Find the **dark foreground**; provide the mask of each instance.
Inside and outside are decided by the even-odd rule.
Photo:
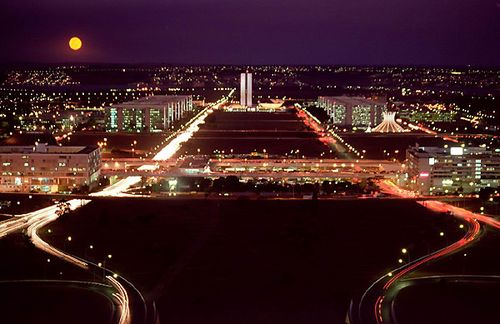
[[[350,299],[362,292],[372,282],[398,265],[402,247],[409,249],[413,258],[444,245],[462,234],[455,219],[448,216],[433,214],[413,202],[395,201],[219,201],[160,201],[142,200],[127,201],[111,199],[93,202],[51,225],[51,233],[43,234],[48,241],[75,254],[99,262],[106,260],[106,266],[127,278],[143,291],[147,299],[156,301],[161,321],[169,323],[343,323]],[[446,240],[439,236],[440,231],[446,231]],[[73,239],[69,244],[66,239],[69,234]]]

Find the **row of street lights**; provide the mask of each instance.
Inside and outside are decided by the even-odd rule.
[[[113,258],[113,254],[107,254],[102,262],[98,262],[98,267],[102,268],[103,272],[103,280],[105,279],[106,275],[105,276],[106,268],[106,261],[108,262]],[[73,241],[73,237],[69,235],[69,236],[65,237],[67,242],[71,242]],[[94,246],[95,245],[91,244],[88,247],[88,249],[93,250],[94,250]],[[50,263],[51,262],[51,258],[47,258],[45,262]],[[52,233],[52,229],[47,229],[47,233]],[[85,258],[87,258],[87,248],[86,247],[85,254]],[[116,273],[112,275],[114,276],[113,277],[117,278],[118,275]]]

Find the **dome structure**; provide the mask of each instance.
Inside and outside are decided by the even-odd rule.
[[[403,132],[404,130],[395,120],[395,112],[384,112],[383,115],[383,121],[376,127],[371,130],[373,132],[386,133],[390,133]]]

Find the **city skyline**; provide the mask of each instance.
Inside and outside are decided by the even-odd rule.
[[[2,27],[12,31],[3,36],[4,50],[0,56],[1,62],[73,62],[215,64],[315,64],[356,65],[450,65],[499,66],[497,38],[500,30],[500,4],[496,1],[423,1],[411,3],[388,1],[383,3],[366,0],[354,3],[343,3],[336,1],[255,1],[243,4],[226,1],[209,2],[200,0],[163,2],[157,1],[126,1],[121,3],[89,1],[82,3],[53,0],[36,3],[28,0],[2,4]],[[83,49],[74,53],[66,44],[73,35],[83,39]]]
[[[0,183],[0,309],[3,323],[42,324],[157,324],[161,323],[276,324],[465,324],[498,322],[500,206],[500,0],[343,1],[339,0],[20,0],[0,2]]]

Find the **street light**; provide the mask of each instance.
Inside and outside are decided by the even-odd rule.
[[[404,248],[401,249],[402,254],[408,255],[407,256],[407,262],[409,263],[411,261],[410,257],[410,253],[408,249]]]

